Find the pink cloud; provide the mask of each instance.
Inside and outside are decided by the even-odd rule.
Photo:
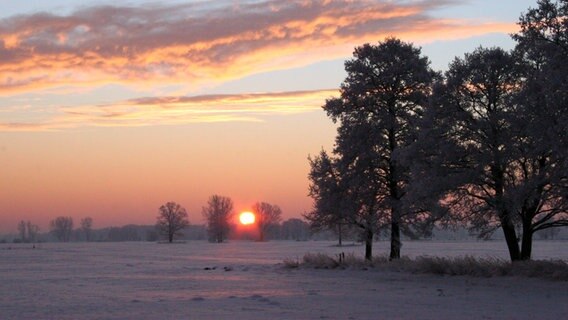
[[[38,122],[16,123],[0,123],[0,131],[40,131],[61,130],[80,127],[92,126],[107,127],[105,126],[124,127],[158,125],[176,125],[192,123],[215,122],[256,122],[263,121],[264,116],[274,114],[283,115],[319,111],[326,98],[339,94],[337,89],[330,90],[299,91],[285,92],[237,94],[170,97],[149,97],[116,102],[112,104],[100,105],[88,105],[72,107],[63,107],[50,118]]]
[[[43,13],[0,19],[0,93],[27,92],[53,86],[74,85],[93,86],[111,82],[129,84],[220,82],[254,73],[303,65],[326,59],[348,56],[354,46],[366,42],[374,42],[386,36],[399,36],[407,40],[424,42],[448,38],[461,38],[491,32],[511,32],[516,27],[512,24],[490,23],[478,23],[437,19],[428,14],[433,10],[452,5],[452,1],[439,0],[399,2],[380,0],[370,1],[280,1],[275,0],[233,5],[225,1],[222,5],[207,3],[137,7],[102,6],[85,8],[66,16]]]

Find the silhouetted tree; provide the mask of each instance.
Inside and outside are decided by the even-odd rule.
[[[217,195],[212,195],[209,199],[206,207],[201,208],[203,216],[207,222],[207,230],[210,241],[220,243],[226,240],[230,229],[230,221],[233,216],[233,203],[230,198]]]
[[[424,153],[416,159],[437,159],[437,172],[430,175],[430,185],[453,185],[450,192],[444,196],[444,204],[463,214],[474,228],[481,230],[481,237],[489,234],[499,227],[503,229],[511,260],[531,259],[533,234],[540,230],[568,225],[568,90],[568,2],[538,1],[538,8],[529,10],[520,20],[521,31],[512,37],[519,43],[512,55],[500,49],[479,49],[462,59],[456,59],[446,74],[447,81],[436,88],[431,111],[429,129],[425,135]],[[439,152],[433,157],[428,155],[433,149]]]
[[[532,237],[535,232],[551,228],[568,226],[568,69],[568,1],[558,1],[540,0],[536,8],[529,9],[520,19],[521,31],[512,37],[517,41],[516,53],[522,60],[526,82],[516,102],[520,105],[518,124],[523,130],[517,141],[517,147],[523,151],[517,165],[520,176],[516,192],[517,205],[515,209],[522,226],[521,259],[530,259],[532,250]]]
[[[258,227],[259,231],[259,241],[265,241],[265,235],[268,230],[272,225],[277,224],[281,221],[281,216],[282,212],[279,206],[263,202],[258,202],[253,205],[252,209],[256,217],[256,223]]]
[[[488,49],[480,48],[466,55],[464,59],[456,58],[451,64],[446,74],[446,81],[436,86],[434,93],[434,99],[426,119],[430,121],[425,127],[425,139],[418,143],[423,143],[423,158],[434,162],[433,168],[438,170],[429,172],[430,176],[419,179],[428,184],[437,183],[437,188],[421,187],[424,192],[444,191],[443,200],[456,217],[460,216],[468,220],[473,228],[481,231],[480,236],[484,237],[501,226],[513,261],[519,258],[519,250],[515,230],[515,217],[510,206],[510,198],[516,176],[515,167],[511,165],[517,158],[514,141],[513,119],[518,111],[513,103],[513,97],[520,87],[520,79],[513,56],[499,48]]]
[[[27,234],[27,229],[26,222],[22,220],[22,221],[19,222],[17,227],[20,240],[22,241],[20,242],[26,242],[28,241]]]
[[[90,241],[91,241],[92,227],[93,223],[93,219],[90,217],[86,217],[81,220],[81,230],[83,233],[87,242]]]
[[[337,233],[339,245],[342,245],[342,241],[345,229],[352,225],[356,225],[364,230],[371,229],[364,233],[371,235],[370,240],[372,243],[372,236],[377,230],[378,224],[373,222],[375,217],[368,215],[369,211],[361,212],[364,214],[353,214],[356,210],[355,198],[345,191],[349,187],[343,185],[343,176],[336,159],[329,156],[326,152],[322,150],[319,156],[313,158],[309,157],[310,165],[309,181],[310,179],[309,194],[314,200],[314,209],[304,215],[309,224],[312,231],[317,232],[328,229]]]
[[[188,215],[186,211],[183,207],[178,204],[174,202],[168,202],[159,208],[159,214],[157,218],[156,227],[162,235],[166,236],[169,243],[172,243],[175,236],[180,235],[180,231],[186,227],[189,226]]]
[[[338,133],[336,140],[334,167],[339,174],[339,186],[344,198],[348,199],[352,209],[340,212],[349,214],[347,219],[365,230],[366,251],[365,257],[371,260],[373,235],[382,223],[389,223],[391,227],[391,259],[400,258],[400,231],[410,234],[414,233],[410,222],[416,222],[416,212],[402,212],[401,200],[405,195],[409,177],[409,168],[394,159],[395,152],[415,141],[417,133],[417,122],[421,116],[431,90],[431,83],[438,75],[430,69],[428,58],[421,56],[420,49],[396,39],[390,38],[376,45],[366,44],[355,49],[354,58],[345,63],[347,77],[341,86],[341,97],[328,100],[323,108],[335,123],[339,123]]]
[[[29,242],[34,243],[38,241],[39,228],[40,227],[34,224],[30,222],[32,221],[27,221],[26,224],[28,240]]]
[[[73,218],[61,216],[56,218],[50,222],[50,228],[51,232],[59,241],[68,242],[70,238],[73,231]]]

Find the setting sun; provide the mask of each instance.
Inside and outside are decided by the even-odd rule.
[[[249,212],[244,212],[239,215],[239,219],[240,223],[244,225],[248,225],[254,223],[255,221],[255,216],[253,213]]]

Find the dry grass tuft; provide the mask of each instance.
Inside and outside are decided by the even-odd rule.
[[[478,277],[515,276],[543,278],[557,280],[568,281],[568,263],[561,260],[546,260],[511,262],[497,258],[478,258],[471,256],[456,257],[452,258],[446,257],[421,256],[414,259],[406,257],[390,262],[387,256],[379,256],[370,261],[365,260],[352,254],[331,256],[320,253],[307,253],[301,261],[288,259],[284,260],[284,266],[288,268],[298,268],[302,267],[318,269],[356,268],[361,269],[374,268],[391,271],[399,272],[422,273],[445,275],[464,275]]]

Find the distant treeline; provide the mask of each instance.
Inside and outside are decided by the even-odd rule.
[[[316,232],[310,231],[309,227],[306,222],[300,219],[291,218],[279,224],[271,225],[266,235],[266,240],[287,240],[300,241],[317,240],[338,241],[338,234],[330,230]],[[109,242],[142,241],[156,242],[162,240],[159,235],[154,225],[138,225],[130,224],[118,227],[110,227],[92,230],[90,242]],[[435,228],[431,236],[425,240],[458,241],[477,240],[477,235],[470,233],[465,227],[452,230],[441,228]],[[176,240],[187,241],[199,240],[208,241],[208,236],[206,225],[189,225]],[[35,241],[23,240],[15,234],[0,236],[0,243],[58,242],[58,238],[49,232],[38,233]],[[548,229],[536,233],[537,238],[541,240],[568,240],[568,230],[562,229]],[[362,242],[361,235],[355,230],[344,230],[343,239],[344,243],[355,243]],[[256,240],[255,235],[250,233],[241,233],[234,231],[229,236],[229,240]],[[72,232],[70,242],[87,242],[83,230],[77,229]],[[387,231],[375,236],[375,241],[388,240],[390,236]],[[501,233],[495,233],[489,240],[500,240]],[[404,237],[408,240],[412,239]]]

